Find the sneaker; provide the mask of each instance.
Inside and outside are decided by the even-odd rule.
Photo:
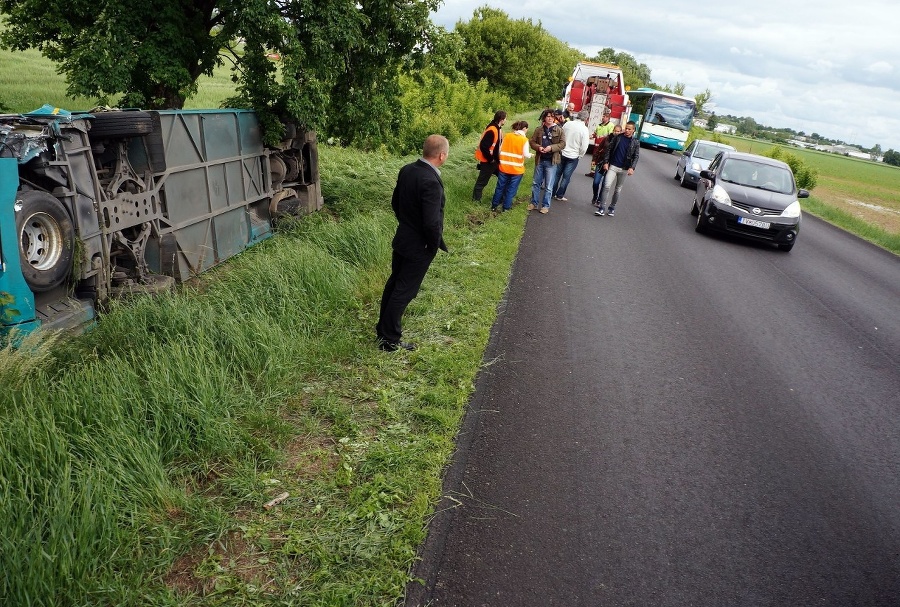
[[[556,196],[556,200],[563,201],[567,201],[569,200],[565,197]]]
[[[594,213],[595,216],[604,216],[605,213],[603,209],[602,208],[598,208]]]
[[[610,209],[608,213],[609,218],[610,217],[613,217],[615,213],[613,209]]]
[[[589,172],[584,175],[588,177],[592,177],[596,174],[593,172]]]
[[[537,208],[534,203],[529,203],[528,207],[527,205],[527,210],[530,211],[534,210]]]
[[[549,213],[549,207],[544,207],[540,209],[540,213],[542,214],[546,214]]]

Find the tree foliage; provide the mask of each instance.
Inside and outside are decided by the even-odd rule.
[[[900,153],[892,149],[888,149],[883,155],[882,159],[884,163],[894,166],[900,166]]]
[[[781,147],[775,146],[766,152],[764,155],[784,162],[789,165],[793,173],[798,187],[804,189],[811,190],[817,186],[818,171],[804,162],[803,160],[794,154],[787,152]]]
[[[651,73],[650,69],[646,64],[640,63],[630,54],[623,52],[618,52],[611,48],[607,47],[600,50],[595,57],[589,59],[592,61],[616,65],[622,70],[626,86],[631,89],[652,86]]]
[[[696,114],[701,117],[704,113],[704,108],[711,99],[712,95],[711,91],[707,87],[703,92],[699,93],[694,96],[696,110]]]
[[[464,43],[459,65],[471,83],[486,80],[489,88],[506,93],[511,99],[534,106],[545,105],[559,97],[562,86],[570,75],[576,63],[582,58],[582,54],[548,33],[539,22],[535,24],[529,19],[512,20],[504,11],[484,6],[475,10],[470,22],[457,22],[456,31]]]
[[[431,13],[441,0],[195,0],[0,0],[0,10],[5,16],[6,27],[0,34],[0,45],[17,50],[35,48],[58,64],[58,70],[66,76],[69,96],[80,95],[148,109],[179,108],[196,90],[197,78],[229,60],[239,96],[234,100],[252,105],[271,129],[279,118],[290,118],[305,126],[323,126],[346,143],[369,144],[397,125],[399,68],[410,53],[425,51]],[[282,58],[277,65],[266,56],[271,53]]]

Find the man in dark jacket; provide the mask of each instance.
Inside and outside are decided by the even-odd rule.
[[[392,197],[392,207],[398,222],[398,227],[392,243],[392,272],[385,286],[381,301],[379,322],[376,326],[377,343],[380,349],[393,352],[398,349],[415,350],[415,344],[402,342],[401,318],[408,305],[416,296],[426,273],[439,248],[448,251],[442,236],[443,228],[444,190],[439,170],[446,160],[449,153],[449,141],[441,135],[431,135],[425,140],[422,158],[401,168]]]
[[[613,136],[608,145],[604,157],[602,169],[606,173],[600,205],[594,215],[603,216],[605,212],[603,205],[605,201],[609,201],[608,216],[613,217],[615,212],[615,208],[624,185],[626,176],[633,175],[639,156],[640,144],[638,139],[634,137],[635,125],[634,121],[628,121],[622,134]],[[610,200],[610,191],[614,194]]]
[[[474,186],[472,197],[473,201],[481,201],[483,191],[489,182],[492,175],[497,174],[500,162],[499,153],[502,137],[501,130],[508,114],[501,110],[496,112],[492,121],[488,124],[483,133],[475,153],[475,157],[478,163],[479,174]]]

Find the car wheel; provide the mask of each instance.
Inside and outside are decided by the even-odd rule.
[[[43,292],[52,289],[62,283],[70,273],[74,255],[75,235],[72,222],[61,202],[49,193],[34,190],[21,192],[17,197],[16,228],[19,235],[19,251],[21,268],[26,282],[33,292]]]
[[[695,207],[698,209],[696,214],[697,218],[695,229],[696,232],[701,234],[706,233],[707,229],[706,224],[705,226],[702,210],[702,206],[698,206],[695,201]]]
[[[696,216],[695,217],[699,215],[699,210],[698,203],[695,197],[693,201],[692,207],[690,212],[692,216]]]
[[[676,165],[676,169],[674,177],[674,179],[679,180],[683,178],[679,175],[679,171],[680,165]]]
[[[683,172],[681,177],[680,182],[681,187],[686,187],[684,188],[690,187],[690,185],[687,181],[686,176],[686,172],[687,171]]]
[[[788,252],[791,251],[795,243],[791,243],[787,244],[780,244],[778,245],[778,249],[784,252]]]

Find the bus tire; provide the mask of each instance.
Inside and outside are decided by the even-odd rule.
[[[91,138],[120,138],[140,136],[152,133],[154,129],[153,119],[148,112],[140,111],[110,111],[93,114],[94,118],[91,125],[90,134]]]
[[[20,192],[17,198],[17,207],[21,205],[16,214],[16,228],[19,235],[19,252],[21,269],[27,284],[34,293],[47,291],[61,284],[68,276],[72,267],[74,255],[75,234],[72,222],[61,202],[53,196],[43,191],[31,190]]]

